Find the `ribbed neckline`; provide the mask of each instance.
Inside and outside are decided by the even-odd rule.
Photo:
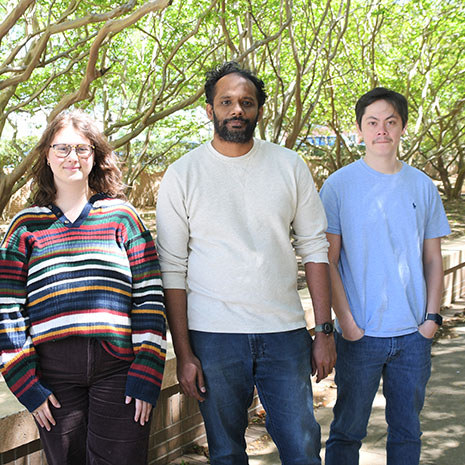
[[[87,202],[84,206],[78,218],[73,222],[70,221],[61,210],[59,207],[54,204],[49,205],[50,210],[54,213],[59,221],[63,223],[64,226],[68,228],[76,228],[80,226],[87,218],[95,202],[102,199],[106,197],[104,193],[97,193],[92,196]]]
[[[258,150],[260,143],[259,139],[254,138],[254,144],[250,151],[245,154],[241,156],[235,157],[230,157],[222,154],[215,149],[212,144],[212,141],[209,141],[206,145],[208,150],[211,155],[220,160],[226,163],[242,163],[248,160],[253,157]]]

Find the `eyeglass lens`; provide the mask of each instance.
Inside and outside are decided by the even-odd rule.
[[[85,158],[89,157],[92,153],[94,147],[90,145],[86,144],[79,144],[75,145],[69,144],[55,144],[51,146],[51,147],[55,152],[58,157],[65,157],[69,155],[74,148],[76,153],[80,157]]]

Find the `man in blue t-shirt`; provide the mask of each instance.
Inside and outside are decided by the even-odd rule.
[[[351,465],[359,463],[359,449],[366,434],[373,401],[382,377],[388,427],[387,448],[387,465],[419,464],[421,440],[419,415],[424,402],[426,384],[430,376],[432,339],[442,320],[439,314],[443,283],[441,237],[451,233],[436,186],[424,173],[400,161],[396,156],[401,136],[405,133],[408,115],[407,101],[401,94],[378,86],[358,99],[355,110],[358,131],[367,146],[365,157],[337,171],[328,178],[320,192],[328,220],[329,257],[334,311],[337,317],[336,344],[337,348],[336,379],[338,395],[329,437],[326,446],[326,465]]]

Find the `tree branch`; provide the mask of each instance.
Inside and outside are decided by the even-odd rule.
[[[88,96],[89,88],[92,82],[96,79],[102,76],[102,72],[95,69],[100,47],[109,34],[119,32],[133,24],[146,15],[151,12],[166,8],[173,0],[154,0],[156,1],[146,3],[132,14],[125,18],[118,20],[110,20],[101,28],[90,49],[86,72],[84,77],[81,82],[79,89],[74,93],[63,97],[48,117],[49,122],[59,113],[73,104],[84,99]]]
[[[18,19],[22,16],[29,6],[36,2],[34,0],[20,0],[17,6],[16,6],[2,23],[0,23],[0,44],[2,39],[16,23]]]

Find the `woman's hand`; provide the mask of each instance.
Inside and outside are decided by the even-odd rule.
[[[135,412],[134,421],[139,423],[143,426],[148,423],[151,411],[153,407],[150,403],[139,399],[135,399]],[[132,400],[132,397],[126,396],[125,404],[129,404]]]
[[[51,412],[48,401],[50,401],[52,405],[56,408],[62,407],[56,398],[52,393],[32,414],[36,420],[39,425],[43,428],[45,427],[47,431],[50,431],[52,425],[55,426],[56,422]]]

